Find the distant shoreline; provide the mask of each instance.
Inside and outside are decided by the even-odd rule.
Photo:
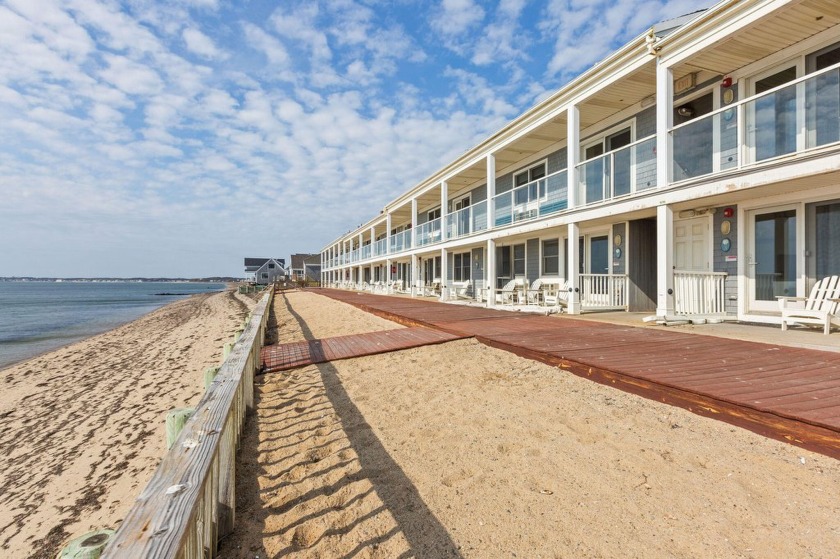
[[[81,277],[40,277],[18,276],[6,276],[0,278],[0,282],[65,282],[88,283],[227,283],[238,283],[246,281],[242,278],[222,277],[196,278],[162,278],[132,277],[128,278],[104,277],[93,277],[89,278]]]

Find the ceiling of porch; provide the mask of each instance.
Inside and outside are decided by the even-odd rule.
[[[678,78],[692,72],[703,70],[722,75],[730,74],[747,65],[806,39],[840,23],[840,3],[835,0],[804,0],[792,6],[787,6],[781,11],[769,15],[752,23],[749,27],[740,29],[735,33],[674,67],[674,77]]]

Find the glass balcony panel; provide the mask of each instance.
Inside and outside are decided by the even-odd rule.
[[[417,236],[417,242],[418,246],[423,246],[441,241],[441,217],[423,224],[418,227]]]
[[[487,228],[487,201],[482,201],[471,206],[471,222],[472,231],[476,232],[488,229]]]
[[[753,156],[753,161],[758,162],[796,152],[797,143],[797,116],[796,112],[798,83],[757,97],[746,103],[746,107],[748,138],[748,145]]]
[[[564,169],[563,171],[549,175],[545,180],[545,195],[540,202],[539,211],[540,216],[547,215],[567,209],[567,193],[568,189],[567,180],[567,173]]]
[[[494,218],[496,227],[508,225],[512,222],[513,196],[513,191],[509,191],[495,196],[493,200],[494,208]]]
[[[836,68],[806,81],[805,89],[806,101],[806,119],[808,131],[806,147],[811,148],[818,147],[840,141],[840,69]]]
[[[631,193],[631,187],[632,177],[631,173],[632,169],[632,148],[626,147],[614,152],[611,162],[611,166],[614,171],[612,178],[612,196],[615,197]]]

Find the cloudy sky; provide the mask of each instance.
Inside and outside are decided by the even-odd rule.
[[[713,4],[710,0],[561,0],[478,2],[471,0],[269,0],[0,0],[0,276],[176,276],[243,275],[242,257],[286,257],[293,252],[318,252],[325,244],[375,215],[384,205],[654,23]]]

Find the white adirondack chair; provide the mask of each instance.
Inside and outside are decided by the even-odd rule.
[[[471,283],[470,281],[462,281],[458,282],[451,282],[454,297],[458,299],[470,299],[474,298],[470,295]]]
[[[521,280],[512,279],[505,284],[501,289],[496,291],[495,296],[496,303],[501,304],[512,304],[516,302],[516,290]]]
[[[526,291],[526,300],[527,304],[532,305],[537,305],[542,303],[543,294],[542,287],[544,282],[543,278],[537,278]]]
[[[789,324],[823,325],[825,335],[829,335],[832,324],[840,327],[840,315],[838,315],[838,307],[840,303],[840,276],[829,276],[818,281],[813,288],[807,298],[795,297],[778,297],[782,318],[781,328],[786,331]],[[804,301],[804,307],[794,308],[793,301]]]
[[[552,284],[551,287],[544,286],[545,291],[543,297],[544,304],[547,306],[561,306],[566,307],[568,304],[569,286],[567,280],[561,279],[556,283]]]

